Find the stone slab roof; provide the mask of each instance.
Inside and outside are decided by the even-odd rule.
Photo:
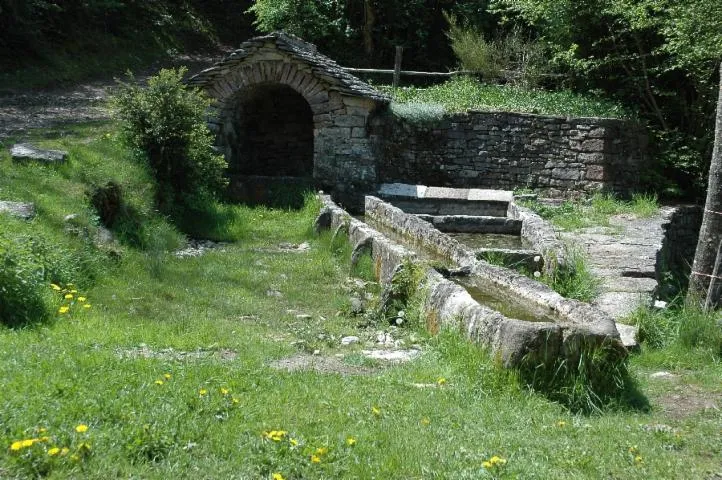
[[[255,37],[241,44],[240,48],[236,50],[215,65],[192,77],[188,83],[194,86],[202,87],[211,83],[217,78],[223,76],[235,66],[243,63],[247,59],[266,47],[268,43],[273,43],[278,51],[310,66],[313,76],[327,83],[331,89],[347,95],[368,98],[385,103],[390,102],[390,98],[356,77],[347,72],[332,59],[318,52],[317,47],[293,35],[282,32],[274,32],[267,35]]]

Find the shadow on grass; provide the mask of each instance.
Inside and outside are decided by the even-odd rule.
[[[551,365],[522,365],[518,370],[520,380],[526,387],[567,408],[573,413],[592,414],[610,411],[633,411],[648,412],[651,408],[648,400],[629,371],[626,357],[617,350],[603,346],[595,349],[584,350],[575,362],[565,359],[559,359]]]

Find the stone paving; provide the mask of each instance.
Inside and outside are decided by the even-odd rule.
[[[657,286],[656,273],[657,252],[661,249],[664,236],[663,228],[675,208],[663,206],[655,216],[647,218],[639,218],[630,214],[615,215],[611,218],[609,227],[592,227],[570,232],[562,232],[561,236],[571,244],[581,247],[587,257],[592,273],[602,280],[601,293],[594,303],[601,309],[616,319],[622,318],[634,310],[640,304],[652,304],[654,291]]]

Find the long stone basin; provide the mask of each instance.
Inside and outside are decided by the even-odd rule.
[[[427,328],[433,333],[445,326],[462,330],[467,338],[485,348],[506,367],[513,367],[525,363],[552,365],[560,359],[576,362],[583,352],[599,348],[612,348],[623,357],[626,353],[612,319],[602,312],[588,304],[564,298],[546,286],[513,271],[477,260],[474,254],[454,239],[436,229],[430,224],[375,197],[369,196],[365,198],[366,218],[379,225],[396,232],[395,238],[407,238],[415,250],[421,245],[460,267],[467,267],[471,272],[463,281],[505,302],[518,303],[528,312],[537,312],[536,322],[511,318],[488,306],[481,304],[461,285],[444,277],[431,267],[427,268],[423,293],[425,297],[424,312]],[[420,256],[413,250],[390,238],[368,224],[352,217],[326,196],[322,196],[323,208],[320,218],[326,214],[329,218],[329,227],[335,230],[345,227],[352,245],[369,245],[377,276],[382,284],[389,284],[396,268],[407,259],[420,262]]]

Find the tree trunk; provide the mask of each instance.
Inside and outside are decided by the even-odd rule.
[[[364,24],[362,29],[362,33],[364,46],[364,51],[368,59],[371,59],[374,53],[373,31],[375,24],[375,14],[372,2],[372,0],[364,0]]]
[[[720,89],[717,106],[714,147],[709,171],[707,195],[703,219],[691,274],[687,299],[698,302],[703,306],[707,303],[716,306],[719,302],[719,288],[714,288],[709,293],[718,295],[717,298],[706,299],[716,262],[718,247],[722,238],[722,99],[722,64],[720,64]]]

